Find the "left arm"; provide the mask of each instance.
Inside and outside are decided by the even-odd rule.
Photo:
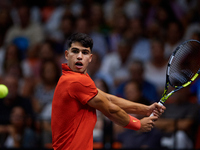
[[[123,98],[118,97],[104,92],[98,89],[99,91],[100,92],[105,94],[108,100],[112,102],[113,103],[118,106],[126,112],[129,113],[135,114],[139,114],[149,116],[153,111],[154,113],[154,115],[159,116],[163,113],[166,108],[163,106],[161,106],[157,103],[155,103],[149,106],[142,104],[130,101]]]

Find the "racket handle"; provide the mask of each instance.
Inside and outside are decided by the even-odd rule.
[[[158,104],[162,106],[163,106],[163,102],[159,101]],[[152,116],[154,116],[153,113],[149,116],[151,117]]]

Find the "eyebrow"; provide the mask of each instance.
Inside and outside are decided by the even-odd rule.
[[[71,50],[81,50],[79,48],[73,47],[72,46]],[[86,51],[91,52],[91,51],[87,49],[83,49],[80,51]]]
[[[73,50],[81,50],[75,47],[70,48]]]

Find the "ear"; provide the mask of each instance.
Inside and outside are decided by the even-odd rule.
[[[68,54],[69,54],[68,50],[65,50],[65,57],[68,61]]]
[[[92,60],[92,58],[93,54],[90,54],[90,57],[89,62],[93,61]]]

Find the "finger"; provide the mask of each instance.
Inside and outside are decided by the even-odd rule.
[[[144,132],[148,132],[151,131],[152,128],[150,127],[146,127],[148,128],[145,128]]]
[[[150,119],[153,120],[157,120],[158,118],[158,116],[151,116]]]
[[[164,113],[156,110],[155,110],[153,112],[154,116],[160,117],[160,116]]]
[[[166,107],[164,106],[162,106],[162,110],[166,110]]]
[[[149,125],[148,130],[149,131],[151,131],[153,127],[153,125]]]
[[[164,113],[165,108],[161,108],[163,109],[158,109],[160,113]]]
[[[155,105],[158,110],[165,110],[167,108],[163,105],[159,105],[158,103],[154,103],[157,105]]]
[[[159,115],[161,113],[157,110],[154,110],[153,113],[155,115]]]
[[[156,115],[160,116],[160,114],[161,116],[163,112],[164,114],[165,107],[162,109],[155,108],[153,111],[153,114]]]

